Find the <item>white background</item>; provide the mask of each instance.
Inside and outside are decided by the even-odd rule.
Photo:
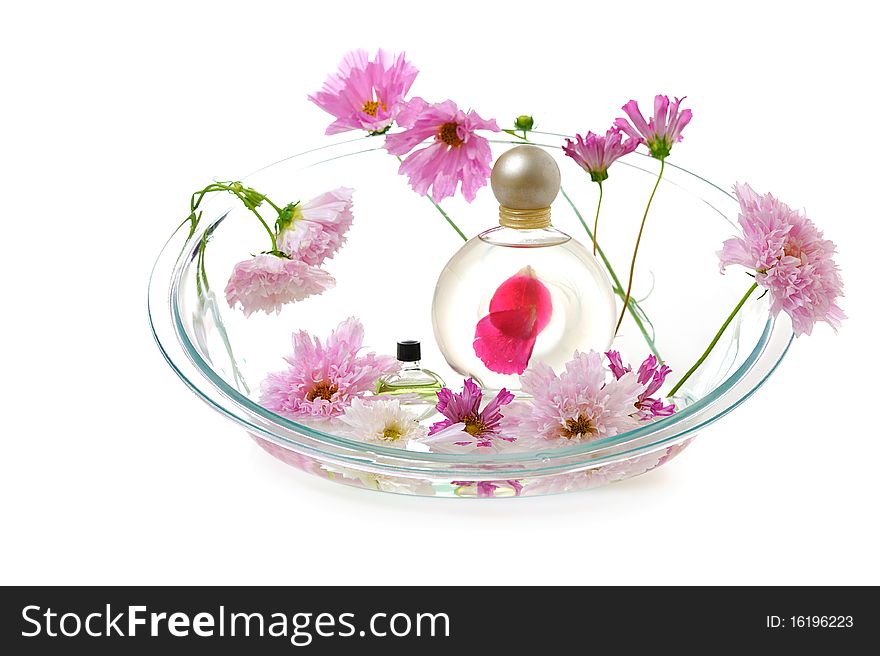
[[[878,564],[877,297],[877,63],[876,17],[864,2],[807,3],[479,3],[215,2],[19,3],[5,9],[2,24],[2,260],[0,508],[0,583],[464,584],[469,583],[880,583]],[[678,460],[649,475],[587,493],[499,502],[466,502],[385,495],[334,485],[298,472],[263,454],[241,430],[195,399],[165,364],[150,337],[145,307],[148,270],[194,189],[213,177],[233,178],[317,142],[329,118],[306,100],[347,50],[358,46],[406,51],[421,71],[415,92],[453,98],[501,121],[521,111],[574,131],[605,126],[630,96],[648,103],[655,92],[688,96],[696,115],[673,161],[725,186],[743,178],[801,208],[836,241],[847,287],[847,321],[838,337],[825,326],[796,342],[786,362],[759,393],[735,413],[704,432]]]

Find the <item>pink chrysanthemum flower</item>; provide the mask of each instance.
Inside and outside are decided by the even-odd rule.
[[[285,304],[302,300],[310,296],[322,293],[335,285],[335,280],[329,273],[298,260],[264,254],[256,256],[236,264],[225,290],[226,299],[230,307],[240,304],[244,313],[247,317],[260,309],[268,314],[273,312],[278,313]]]
[[[646,144],[652,156],[658,159],[664,159],[669,155],[674,144],[682,140],[681,133],[692,118],[692,111],[689,109],[679,110],[682,100],[677,98],[671,104],[668,97],[664,95],[656,95],[654,105],[654,116],[647,122],[639,109],[637,101],[631,100],[625,104],[622,108],[630,120],[621,117],[616,119],[615,126],[632,138],[642,141]]]
[[[585,138],[577,134],[574,141],[567,139],[563,149],[564,153],[572,159],[589,174],[593,182],[601,182],[608,178],[607,170],[613,162],[621,157],[634,151],[642,140],[638,138],[630,138],[624,141],[622,132],[617,128],[613,127],[607,131],[605,136],[600,136],[592,132],[588,132]]]
[[[597,352],[577,353],[566,365],[565,371],[558,376],[546,363],[539,363],[529,368],[520,378],[523,390],[533,396],[532,410],[520,420],[521,428],[546,439],[587,441],[613,436],[634,428],[638,423],[638,418],[633,416],[633,409],[643,388],[634,373],[626,372],[621,377],[606,382],[606,371]]]
[[[512,443],[516,439],[502,434],[501,425],[504,416],[500,411],[501,407],[512,402],[514,398],[513,394],[502,388],[495,397],[481,410],[483,392],[473,379],[465,379],[462,393],[455,393],[445,387],[437,393],[438,397],[437,410],[447,418],[435,423],[429,429],[429,438],[423,441],[436,450],[459,450],[463,448],[494,448],[500,446],[500,442]]]
[[[279,250],[312,266],[319,266],[327,259],[331,259],[345,242],[345,235],[353,222],[352,203],[353,188],[341,187],[325,193],[305,203],[293,207],[288,218],[280,228],[278,243]]]
[[[400,125],[409,129],[386,137],[385,147],[391,155],[404,156],[428,139],[434,139],[431,144],[412,153],[400,164],[399,173],[407,175],[411,186],[420,195],[430,194],[435,201],[454,195],[459,184],[464,198],[469,202],[473,201],[478,190],[486,184],[491,172],[492,155],[488,140],[476,134],[476,130],[500,131],[494,119],[484,120],[473,109],[466,114],[451,100],[430,105],[420,98],[414,98],[399,118]]]
[[[365,331],[356,318],[348,318],[333,331],[325,343],[303,331],[293,334],[293,354],[285,358],[289,366],[285,371],[269,374],[262,384],[260,401],[263,406],[277,413],[290,417],[330,418],[340,416],[354,399],[362,397],[373,388],[379,377],[396,371],[399,365],[393,357],[371,353],[360,355]]]
[[[350,51],[344,58],[337,73],[327,79],[321,91],[308,98],[337,119],[325,131],[329,135],[361,128],[372,133],[381,133],[389,128],[404,106],[405,99],[419,71],[407,61],[403,52],[396,57],[380,49],[374,60],[370,61],[366,50]]]
[[[807,217],[769,194],[757,195],[748,184],[737,184],[735,189],[740,205],[738,221],[742,229],[742,236],[726,240],[718,253],[722,272],[728,265],[739,264],[755,271],[755,279],[758,285],[769,291],[771,299],[771,312],[775,315],[784,310],[791,318],[795,335],[810,334],[816,322],[824,321],[837,330],[845,315],[836,302],[838,297],[843,295],[843,286],[838,267],[834,261],[835,245],[829,240],[823,239],[823,235]]]
[[[643,388],[635,404],[639,417],[644,420],[648,420],[658,417],[671,416],[675,411],[674,404],[664,405],[663,400],[652,396],[661,388],[671,370],[667,365],[659,365],[657,358],[653,355],[649,355],[643,362],[638,371],[637,376],[638,381]],[[609,368],[616,379],[620,379],[624,375],[632,371],[632,367],[623,365],[619,351],[609,351],[605,353],[609,363]]]

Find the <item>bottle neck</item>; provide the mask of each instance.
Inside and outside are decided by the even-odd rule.
[[[503,226],[518,229],[542,229],[551,226],[550,216],[551,212],[550,207],[535,209],[513,209],[501,205],[499,208],[499,223]]]
[[[421,369],[420,365],[420,361],[401,361],[401,370],[417,370]]]

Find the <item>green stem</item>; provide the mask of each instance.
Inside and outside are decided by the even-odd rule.
[[[433,198],[430,194],[426,194],[426,196],[437,210],[465,242],[469,239],[465,235],[450,217]],[[401,157],[397,155],[397,159],[401,164],[403,160]]]
[[[684,383],[700,366],[705,360],[716,345],[724,332],[734,318],[757,287],[757,283],[753,283],[720,328],[707,348],[700,357],[671,390],[667,396],[671,397],[679,390]]]
[[[256,209],[257,208],[248,208],[258,219],[269,235],[272,243],[272,251],[274,252],[278,250],[276,237],[274,232]],[[232,193],[246,204],[244,196],[240,194],[240,193],[230,189],[231,193]]]
[[[651,351],[661,363],[665,362],[644,325],[636,310],[638,303],[631,298],[627,306],[634,320]],[[623,289],[621,283],[603,250],[597,243],[597,250],[600,257],[614,284],[614,291],[622,300],[624,295]],[[593,234],[576,206],[562,187],[559,191],[569,204],[590,238],[593,239]]]
[[[620,282],[610,262],[597,242],[594,231],[591,231],[578,209],[562,187],[560,187],[560,191],[572,209],[594,244],[594,255],[597,251],[614,283],[614,292],[623,299],[624,293]],[[657,348],[652,337],[648,333],[643,321],[638,315],[639,305],[634,299],[630,298],[624,302],[624,312],[628,309],[647,344],[650,350],[662,365],[664,361]],[[525,135],[521,137],[513,130],[504,130],[502,131],[524,141],[529,142]],[[597,209],[595,226],[596,228],[602,197],[602,186],[600,181],[600,197]]]
[[[665,158],[661,160],[661,167],[644,213],[635,245],[632,259],[627,288],[624,300],[624,306],[622,310],[615,329],[615,336],[619,330],[626,313],[626,307],[629,301],[631,293],[637,255],[647,216],[658,187],[663,175],[665,167]]]
[[[190,231],[188,237],[189,239],[194,235],[201,217],[201,211],[197,215],[196,212],[205,195],[210,192],[220,190],[222,187],[216,183],[213,183],[205,188],[198,192],[193,193],[191,197],[191,214],[186,218],[190,223]]]
[[[427,197],[431,202],[437,210],[453,228],[464,241],[468,240],[464,234],[448,215],[433,198],[429,193]]]
[[[593,255],[596,256],[597,252],[597,243],[598,221],[603,195],[603,191],[602,180],[598,181],[599,189],[599,198],[594,222],[593,235]]]
[[[202,300],[204,295],[203,292],[201,278],[201,267],[203,252],[203,245],[201,241],[199,243],[197,255],[196,280],[197,298],[198,296],[200,303]]]
[[[191,196],[191,213],[187,219],[190,223],[190,230],[189,237],[193,236],[200,220],[201,214],[196,212],[205,196],[209,193],[220,191],[226,191],[237,197],[257,218],[269,234],[272,244],[272,251],[277,252],[277,240],[274,232],[256,209],[250,206],[252,202],[247,199],[239,183],[214,182]],[[266,196],[260,195],[280,216],[283,210]]]
[[[264,200],[280,215],[282,214],[283,210],[276,204],[270,199],[268,197],[264,196]]]
[[[210,291],[210,289],[205,266],[205,256],[206,252],[208,231],[207,230],[203,233],[200,245],[199,272],[197,272],[197,277],[201,275],[203,282],[205,292]]]

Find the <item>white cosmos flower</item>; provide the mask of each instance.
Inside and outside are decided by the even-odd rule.
[[[404,447],[408,441],[424,437],[427,433],[427,429],[421,426],[412,414],[396,400],[385,399],[367,400],[355,398],[340,420],[347,425],[358,439],[383,445]]]

